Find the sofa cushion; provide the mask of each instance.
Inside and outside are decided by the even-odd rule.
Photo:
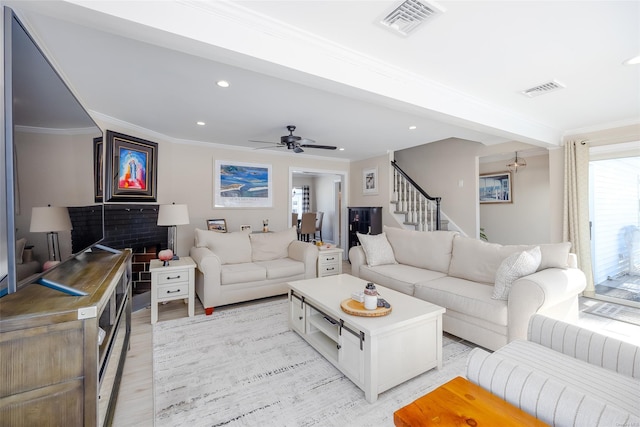
[[[640,416],[640,405],[638,405],[638,394],[640,390],[640,382],[633,378],[605,369],[598,367],[532,342],[521,340],[517,340],[498,350],[495,354],[513,362],[518,365],[527,367],[548,378],[553,378],[567,386],[586,393],[601,402],[620,408],[629,413]]]
[[[450,265],[453,242],[453,237],[458,233],[450,231],[444,231],[422,232],[384,226],[383,229],[392,248],[395,258],[398,263],[440,272],[447,273]]]
[[[267,276],[266,267],[253,263],[236,263],[234,264],[226,264],[221,266],[221,285],[228,285],[232,284],[250,282],[266,280]]]
[[[537,271],[549,268],[567,268],[568,266],[567,262],[571,246],[571,242],[562,242],[564,243],[544,244],[539,245],[541,250],[541,261]]]
[[[251,245],[251,251],[252,261],[265,261],[286,258],[288,255],[288,249],[289,245],[292,241],[297,240],[297,233],[296,228],[292,227],[283,231],[268,233],[261,233],[249,234],[249,237]]]
[[[465,279],[476,282],[481,282],[490,284],[494,283],[497,270],[503,260],[513,253],[519,252],[532,248],[528,245],[502,245],[493,243],[489,243],[476,239],[455,235],[453,241],[453,246],[451,262],[448,272],[449,276]]]
[[[385,233],[383,233],[376,235],[367,235],[359,233],[356,233],[365,253],[368,265],[372,266],[390,264],[397,264],[391,245],[390,245]]]
[[[537,246],[532,249],[510,255],[503,261],[497,271],[495,283],[492,298],[496,299],[507,300],[512,283],[519,278],[536,272],[541,260],[541,254],[540,247]]]
[[[265,261],[257,261],[256,264],[266,269],[266,278],[269,279],[288,278],[297,275],[305,273],[305,267],[304,263],[287,258],[280,258],[280,259]]]
[[[472,382],[479,385],[499,397],[550,425],[561,426],[599,426],[632,425],[640,423],[637,417],[631,414],[637,413],[637,384],[626,388],[623,383],[628,383],[628,379],[610,376],[603,377],[604,370],[596,367],[579,364],[581,362],[533,343],[522,341],[514,341],[493,353],[489,353],[479,347],[471,351],[467,360],[466,377]],[[513,348],[520,347],[521,342],[525,345],[517,350],[525,351],[530,360],[535,359],[539,364],[535,367],[510,353]],[[632,411],[625,410],[630,398]],[[617,396],[627,394],[619,401]],[[549,368],[557,368],[553,374]]]
[[[414,285],[419,282],[433,280],[445,276],[444,273],[437,272],[407,265],[401,264],[389,264],[373,267],[361,266],[359,277],[364,280],[370,281],[409,295],[414,295]]]
[[[443,277],[431,281],[418,283],[415,286],[414,296],[454,311],[462,313],[500,325],[506,326],[508,318],[507,301],[491,299],[493,287],[488,285],[452,277]]]
[[[207,230],[196,229],[195,236],[195,245],[198,247],[206,247],[216,254],[220,259],[222,264],[251,263],[251,245],[248,234],[244,232],[223,233]]]

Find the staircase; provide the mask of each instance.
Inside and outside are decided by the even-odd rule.
[[[441,218],[440,197],[431,197],[400,168],[394,160],[390,162],[393,169],[393,194],[390,203],[395,206],[391,210],[398,221],[407,229],[422,231],[449,230],[449,220]]]

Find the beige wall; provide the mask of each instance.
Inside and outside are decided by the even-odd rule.
[[[399,166],[426,191],[430,196],[442,198],[441,209],[454,223],[468,235],[472,237],[477,237],[479,228],[478,221],[478,193],[477,180],[478,174],[477,157],[482,147],[481,143],[454,138],[431,143],[395,152],[395,158]]]
[[[170,141],[157,135],[148,135],[143,132],[119,128],[110,124],[98,123],[102,128],[153,141],[158,143],[158,204],[181,203],[188,204],[191,224],[178,227],[178,255],[186,255],[193,244],[194,232],[196,228],[206,228],[205,221],[211,218],[225,218],[229,231],[239,231],[241,225],[248,224],[255,230],[262,229],[262,219],[268,219],[270,230],[277,231],[285,229],[290,222],[290,198],[289,179],[290,167],[313,169],[318,170],[343,171],[348,175],[349,163],[345,161],[319,158],[319,156],[277,152],[271,153],[267,150],[233,149],[223,148],[204,143],[185,143]],[[213,208],[214,177],[213,173],[215,160],[221,160],[267,164],[272,164],[273,208]]]
[[[382,206],[383,224],[390,226],[398,226],[397,222],[390,213],[390,198],[392,178],[390,172],[390,157],[385,155],[351,163],[350,200],[347,207],[373,207]],[[378,194],[363,194],[363,170],[377,168],[378,172]]]
[[[527,164],[526,168],[511,174],[512,192],[512,203],[502,203],[480,204],[480,226],[484,228],[489,241],[493,243],[508,244],[527,244],[546,243],[550,242],[550,217],[549,213],[550,199],[549,170],[549,155],[544,154],[526,158]],[[501,161],[479,164],[480,174],[506,171],[505,162]]]

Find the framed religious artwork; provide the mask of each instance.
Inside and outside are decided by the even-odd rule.
[[[106,152],[104,198],[104,202],[155,202],[157,198],[157,155],[158,147],[157,143],[107,130],[105,141]]]

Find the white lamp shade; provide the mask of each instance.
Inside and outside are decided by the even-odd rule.
[[[158,219],[157,224],[159,226],[168,226],[189,224],[189,218],[188,209],[186,204],[172,204],[170,205],[161,205],[159,209]]]
[[[67,207],[33,207],[32,211],[30,227],[30,232],[51,232],[72,230],[72,226]]]

